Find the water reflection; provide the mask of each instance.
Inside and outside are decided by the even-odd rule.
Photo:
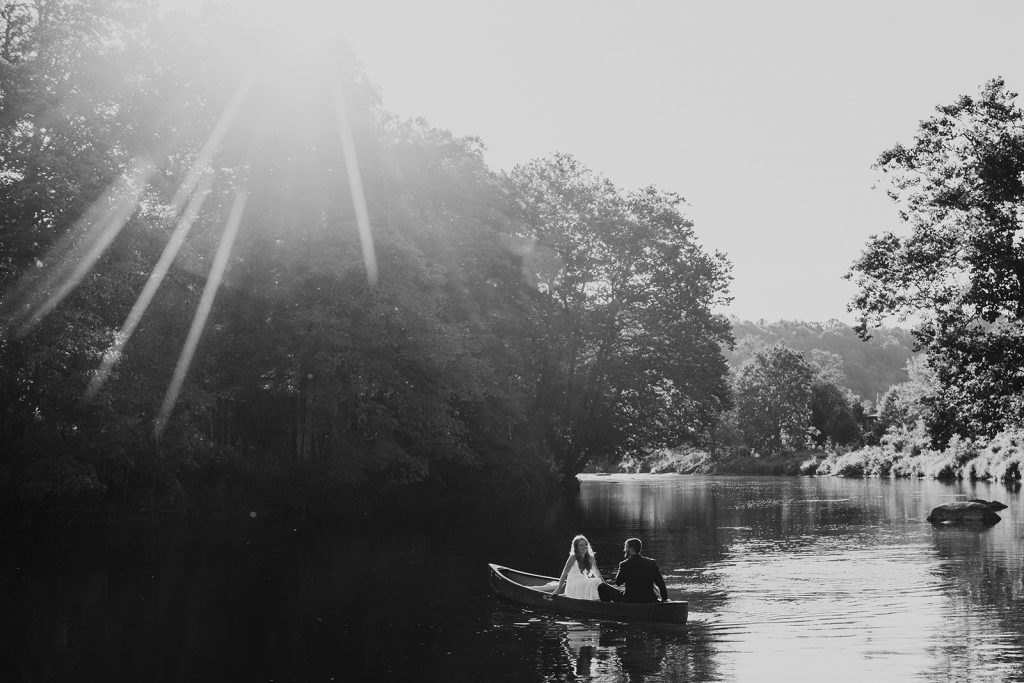
[[[948,485],[916,481],[757,478],[745,480],[682,478],[628,478],[618,483],[619,491],[595,494],[588,503],[602,509],[611,505],[619,515],[602,510],[602,522],[622,533],[635,533],[651,540],[651,554],[680,566],[668,581],[674,596],[691,600],[691,641],[708,645],[708,657],[726,680],[755,679],[769,674],[838,680],[922,678],[943,681],[957,662],[977,680],[1024,680],[1024,625],[1020,507],[1015,493],[979,484]],[[923,520],[934,505],[967,497],[1011,499],[1002,523],[993,527],[934,527]],[[602,481],[593,487],[616,485]]]
[[[1024,636],[1021,613],[1024,608],[1024,567],[1019,553],[1014,553],[1014,527],[962,525],[936,527],[934,534],[934,542],[938,557],[943,561],[934,571],[942,579],[951,608],[957,638],[939,648],[940,658],[934,669],[937,675],[949,673],[954,663],[977,680],[1024,680]],[[1002,624],[1001,630],[992,629],[992,623]]]
[[[538,611],[524,610],[503,601],[493,612],[492,625],[497,631],[514,629],[535,644],[536,652],[543,653],[533,664],[536,680],[627,681],[679,680],[714,680],[716,675],[709,660],[692,647],[686,626],[666,625],[642,625],[571,618]]]
[[[983,484],[844,479],[629,476],[584,479],[580,493],[542,504],[529,501],[508,510],[464,506],[392,524],[366,519],[309,527],[266,518],[192,528],[147,528],[3,537],[0,570],[0,680],[258,681],[262,680],[629,681],[829,680],[1024,680],[1024,510],[1019,493]],[[624,538],[638,535],[661,565],[672,598],[690,600],[690,622],[686,628],[633,626],[528,610],[495,597],[486,582],[487,561],[547,575],[558,573],[573,534],[587,533],[606,577],[615,571]],[[923,520],[936,504],[969,497],[1001,500],[1010,506],[993,527],[935,527]]]

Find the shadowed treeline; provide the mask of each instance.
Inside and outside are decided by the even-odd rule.
[[[730,399],[721,347],[730,343],[729,321],[711,311],[726,301],[730,266],[723,255],[705,252],[675,195],[652,188],[627,193],[569,156],[557,155],[497,175],[483,163],[481,142],[390,114],[343,41],[324,35],[296,35],[246,3],[210,1],[199,15],[162,14],[148,2],[53,0],[4,4],[0,78],[0,210],[6,218],[0,238],[0,487],[6,514],[66,518],[108,508],[188,511],[247,510],[257,502],[291,510],[360,507],[392,494],[408,499],[423,492],[517,495],[571,479],[589,460],[613,461],[626,451],[708,440]]]

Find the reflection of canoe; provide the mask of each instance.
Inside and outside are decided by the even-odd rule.
[[[688,601],[678,601],[642,603],[608,602],[570,598],[563,595],[551,594],[558,582],[557,578],[526,573],[489,563],[490,572],[489,579],[491,587],[500,595],[515,602],[565,613],[617,620],[685,624],[688,612]]]

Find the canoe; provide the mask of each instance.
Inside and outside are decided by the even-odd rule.
[[[489,581],[493,590],[503,597],[515,602],[563,613],[623,621],[686,624],[688,612],[688,601],[679,601],[640,603],[610,602],[578,599],[552,594],[558,583],[558,578],[527,573],[490,563]]]

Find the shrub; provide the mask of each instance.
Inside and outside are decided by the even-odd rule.
[[[949,456],[956,467],[961,467],[968,462],[976,459],[982,450],[982,445],[972,439],[964,438],[957,435],[951,438],[946,448],[945,453]]]
[[[864,451],[850,452],[838,457],[836,462],[834,474],[841,476],[863,476],[866,472]]]
[[[812,457],[800,463],[799,470],[800,475],[814,475],[819,473],[818,471],[820,464],[825,460],[818,457]]]

